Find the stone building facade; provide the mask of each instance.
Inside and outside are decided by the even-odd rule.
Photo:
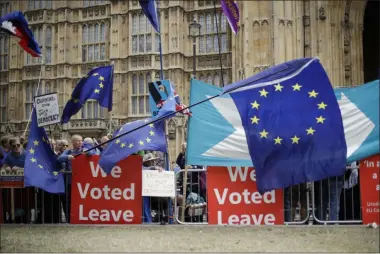
[[[38,94],[58,92],[60,109],[62,110],[73,89],[81,77],[94,67],[115,61],[114,76],[114,108],[112,112],[103,109],[94,101],[87,102],[83,109],[67,125],[46,127],[49,133],[56,138],[68,138],[75,133],[98,138],[125,122],[149,116],[147,81],[159,79],[160,64],[159,57],[158,36],[145,17],[137,1],[105,0],[31,0],[27,1],[0,1],[1,15],[18,9],[24,12],[44,55],[43,59],[31,58],[8,36],[0,34],[0,134],[9,133],[20,135],[25,130],[30,114],[33,96],[37,91],[38,81],[41,76]],[[379,58],[379,25],[379,6],[377,1],[316,1],[312,0],[296,1],[238,1],[241,14],[240,32],[236,36],[232,33],[219,7],[215,15],[213,1],[207,0],[190,1],[174,0],[160,0],[158,4],[162,35],[164,77],[173,81],[185,104],[189,102],[189,86],[192,69],[192,41],[189,37],[188,25],[194,18],[202,25],[201,36],[197,38],[197,78],[218,86],[246,78],[275,64],[297,58],[319,56],[334,86],[348,86],[361,84],[378,78]],[[167,122],[171,155],[176,156],[186,135],[187,118],[177,117]],[[219,46],[216,34],[216,21],[218,21],[223,73],[220,69]]]

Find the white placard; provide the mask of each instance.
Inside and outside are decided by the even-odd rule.
[[[166,197],[175,197],[175,176],[174,172],[170,171],[166,171],[160,172],[157,170],[142,170],[142,196]]]
[[[55,124],[60,122],[59,113],[59,109],[57,93],[49,93],[51,94],[47,94],[35,97],[35,103],[37,119],[38,127],[40,127]]]

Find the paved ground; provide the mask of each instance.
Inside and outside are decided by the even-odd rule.
[[[153,226],[53,226],[1,225],[1,252],[154,252],[187,252],[191,251],[204,252],[341,252],[379,252],[379,229],[368,228],[361,226],[307,226],[299,227],[291,226],[269,227],[264,226],[248,227],[203,226],[183,226],[177,225]]]

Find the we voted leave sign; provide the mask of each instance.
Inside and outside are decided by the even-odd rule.
[[[207,172],[208,203],[209,221],[210,224],[227,225],[272,225],[284,223],[284,211],[282,190],[273,190],[262,195],[258,192],[256,181],[256,176],[255,169],[251,167],[216,167],[208,167]]]
[[[104,172],[98,164],[99,156],[93,156],[89,157],[83,156],[78,156],[73,162],[72,190],[71,221],[72,224],[142,224],[142,198],[141,194],[142,190],[142,176],[140,172],[142,168],[142,163],[141,156],[130,156],[126,159],[121,161],[114,167],[109,175]]]

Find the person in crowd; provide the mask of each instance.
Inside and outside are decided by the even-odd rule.
[[[5,158],[3,167],[8,171],[9,170],[16,174],[18,170],[24,170],[25,158],[26,155],[23,149],[19,138],[15,137],[9,140],[9,145],[11,149],[7,156]],[[29,187],[22,189],[16,189],[14,194],[14,198],[15,204],[14,203],[15,210],[21,211],[20,214],[22,221],[26,221],[25,216],[29,217],[26,211],[31,212],[32,209],[34,209],[34,188]]]
[[[360,194],[359,177],[359,173],[358,169],[359,165],[359,161],[355,161],[348,165],[350,168],[346,171],[344,184],[343,188],[343,192],[340,198],[340,203],[339,218],[342,220],[361,220],[361,209]]]
[[[54,153],[57,155],[56,153],[56,149],[57,145],[56,147],[56,141],[54,139],[50,138],[49,137],[49,142]]]
[[[11,151],[10,144],[9,146],[9,141],[10,137],[9,136],[5,136],[1,138],[0,143],[0,169],[4,163],[5,159],[7,156]]]
[[[27,145],[27,141],[25,137],[26,136],[21,135],[19,138],[21,145],[23,149],[26,149]]]
[[[69,149],[69,144],[67,140],[63,139],[62,139],[58,141],[57,142],[57,156],[59,156],[65,151],[68,149]]]
[[[296,208],[299,204],[300,206],[300,219],[301,221],[307,218],[307,196],[308,194],[307,187],[306,183],[305,183],[297,185],[288,187],[284,189],[284,196],[285,222],[293,222],[295,217]]]
[[[182,169],[186,168],[185,167],[185,163],[186,161],[185,159],[186,149],[187,145],[186,142],[184,142],[181,147],[182,149],[177,158],[176,162],[178,166]]]
[[[96,147],[96,145],[93,138],[89,137],[86,137],[83,142],[83,149],[84,151],[94,147],[95,145]],[[100,152],[98,148],[94,148],[96,149],[91,150],[91,155],[99,155],[100,153]]]
[[[103,136],[100,141],[101,144],[108,141],[109,139],[109,137],[107,136]],[[99,147],[100,152],[101,152],[107,147],[108,143],[104,144]]]
[[[151,208],[155,208],[158,212],[159,216],[159,220],[161,224],[165,224],[167,222],[168,216],[168,199],[165,197],[143,197],[143,221],[146,222],[151,223],[152,219],[150,211]],[[143,157],[143,170],[157,170],[161,172],[164,170],[162,167],[158,166],[155,165],[155,161],[160,158],[154,156],[152,153],[146,153]]]
[[[71,161],[75,159],[75,156],[82,153],[83,151],[83,140],[81,136],[79,135],[73,135],[71,141],[72,145],[72,149],[65,150],[57,159],[61,166],[65,171],[71,171],[72,169]],[[67,173],[66,172],[65,182],[66,192],[64,197],[63,198],[64,207],[66,218],[66,222],[68,222],[68,224],[70,220],[70,216],[69,214],[71,206],[71,174]]]
[[[340,198],[342,191],[344,183],[344,175],[341,176],[333,177],[320,181],[314,183],[315,189],[314,196],[315,194],[315,204],[316,210],[315,214],[317,219],[324,221],[327,219],[327,209],[329,210],[329,214],[328,221],[339,221]]]

